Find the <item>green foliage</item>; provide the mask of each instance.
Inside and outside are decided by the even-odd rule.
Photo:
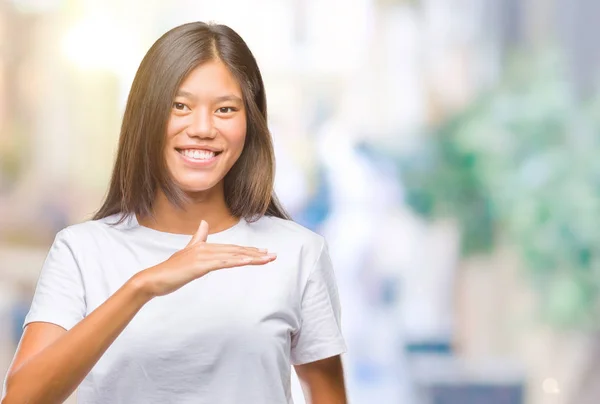
[[[497,235],[510,241],[519,251],[541,298],[544,318],[554,324],[567,327],[578,326],[593,327],[593,320],[599,314],[600,268],[600,98],[584,105],[574,99],[556,56],[535,59],[523,57],[511,66],[501,84],[493,91],[483,96],[470,108],[444,124],[428,137],[419,152],[401,161],[401,174],[407,190],[407,202],[418,212],[428,217],[452,215],[461,222],[463,229],[463,251],[465,255],[489,251],[495,244]]]

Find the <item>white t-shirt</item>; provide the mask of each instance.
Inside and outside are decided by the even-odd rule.
[[[227,230],[209,235],[207,242],[259,247],[277,253],[277,260],[262,266],[247,266],[215,271],[186,285],[174,293],[153,299],[144,306],[101,358],[78,388],[78,404],[137,404],[166,403],[187,404],[292,403],[290,388],[291,366],[315,361],[343,353],[346,349],[340,326],[340,308],[336,283],[325,241],[322,237],[291,221],[266,216],[251,224],[243,219]],[[140,226],[133,214],[121,224],[113,225],[120,216],[114,216],[71,226],[58,233],[43,266],[31,308],[24,324],[38,321],[54,323],[68,330],[99,306],[137,272],[162,262],[187,245],[192,236],[167,233]]]

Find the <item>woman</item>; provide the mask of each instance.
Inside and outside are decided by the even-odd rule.
[[[190,23],[169,31],[154,44],[143,60],[132,85],[123,120],[118,153],[107,198],[93,220],[59,231],[45,262],[17,353],[7,376],[2,404],[63,402],[78,387],[78,404],[134,403],[291,403],[290,376],[293,364],[308,400],[314,403],[346,403],[340,354],[346,350],[340,330],[340,308],[334,276],[324,239],[289,220],[273,193],[274,160],[270,135],[267,128],[265,91],[257,63],[242,39],[227,26]]]

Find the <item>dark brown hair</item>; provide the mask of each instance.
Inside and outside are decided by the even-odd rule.
[[[94,216],[95,220],[117,213],[124,213],[122,219],[130,214],[151,215],[157,189],[162,190],[170,202],[176,206],[183,207],[188,199],[169,174],[164,155],[166,129],[176,91],[189,73],[201,64],[217,59],[224,62],[241,86],[247,117],[247,130],[244,148],[239,158],[224,178],[225,202],[234,216],[253,221],[264,215],[290,219],[280,204],[273,190],[275,165],[272,141],[267,125],[267,106],[263,81],[255,59],[244,41],[237,33],[227,26],[194,22],[177,27],[167,32],[155,42],[143,59],[134,79],[128,99],[121,128],[118,151],[107,196],[102,206]]]

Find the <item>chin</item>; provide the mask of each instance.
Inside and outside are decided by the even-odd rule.
[[[211,190],[217,186],[219,182],[217,181],[177,181],[177,182],[182,190],[187,193],[193,193],[206,192]]]

